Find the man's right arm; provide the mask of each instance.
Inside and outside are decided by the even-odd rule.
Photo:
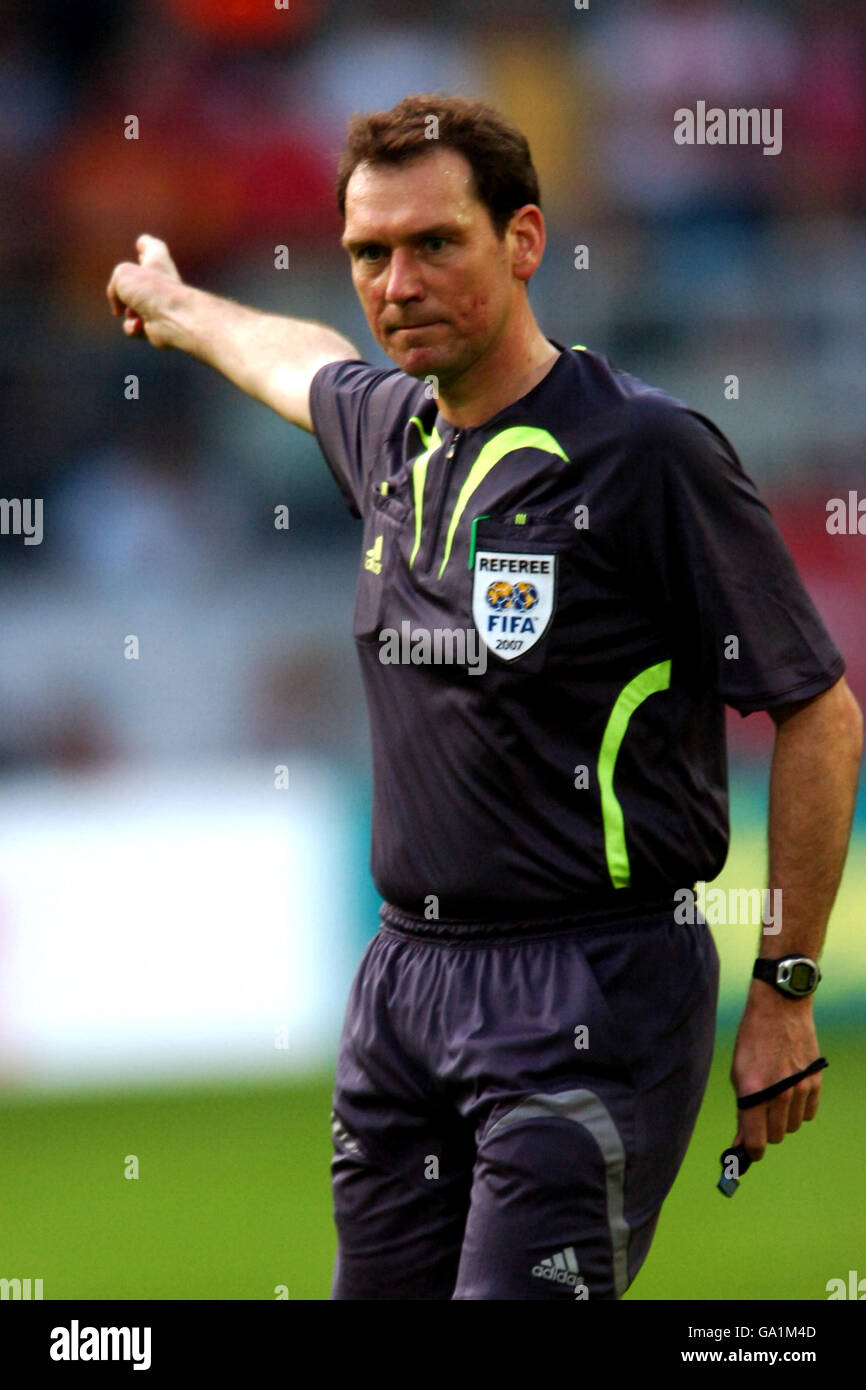
[[[124,330],[128,336],[145,336],[157,348],[179,348],[217,370],[245,392],[270,407],[292,423],[313,432],[309,403],[310,384],[317,371],[328,362],[359,358],[357,347],[333,329],[317,323],[258,311],[183,284],[164,242],[149,235],[138,238],[139,264],[121,262],[112,273],[107,292],[114,314],[124,316]]]

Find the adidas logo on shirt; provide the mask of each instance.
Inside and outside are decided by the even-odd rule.
[[[381,573],[382,567],[383,535],[379,535],[375,537],[374,545],[365,552],[364,567],[367,570],[377,574]]]
[[[573,1246],[566,1249],[542,1260],[532,1268],[532,1276],[557,1283],[576,1287],[583,1284],[583,1280],[580,1275],[577,1258]]]

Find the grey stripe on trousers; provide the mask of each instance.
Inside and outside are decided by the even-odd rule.
[[[556,1117],[570,1120],[588,1130],[597,1144],[605,1164],[608,1223],[612,1247],[615,1294],[619,1298],[628,1286],[628,1248],[630,1229],[624,1215],[625,1150],[612,1116],[598,1096],[589,1090],[582,1089],[550,1095],[539,1094],[526,1099],[496,1121],[485,1136],[485,1141],[499,1131],[526,1120]]]

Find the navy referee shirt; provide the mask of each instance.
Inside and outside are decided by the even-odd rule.
[[[810,600],[772,517],[729,442],[710,421],[584,348],[563,348],[541,383],[478,427],[456,428],[441,417],[430,387],[400,371],[351,359],[327,364],[313,378],[309,403],[316,436],[349,508],[365,525],[353,623],[371,724],[374,781],[371,871],[385,901],[423,917],[433,895],[441,920],[509,921],[571,916],[599,906],[651,901],[721,872],[729,844],[724,705],[746,714],[819,694],[841,678],[846,665]]]

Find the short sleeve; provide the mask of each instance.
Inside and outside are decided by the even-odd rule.
[[[811,697],[831,687],[846,672],[844,658],[830,636],[800,578],[789,551],[771,515],[728,440],[707,418],[665,398],[633,412],[633,468],[639,492],[630,526],[631,553],[638,557],[636,577],[644,593],[652,592],[664,604],[680,656],[702,686],[710,685],[720,699],[744,715]]]
[[[411,414],[411,402],[418,392],[418,383],[398,369],[380,369],[360,360],[350,359],[328,363],[314,374],[310,388],[310,415],[319,445],[351,513],[358,518],[362,515],[366,482],[387,438],[397,429],[402,429]]]

